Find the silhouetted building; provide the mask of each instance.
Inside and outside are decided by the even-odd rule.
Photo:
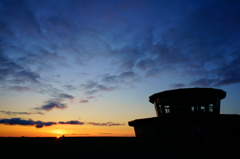
[[[140,139],[147,139],[170,140],[205,140],[210,141],[215,140],[223,140],[240,139],[240,116],[232,114],[220,114],[220,103],[222,99],[226,97],[226,92],[222,90],[218,89],[208,88],[186,88],[182,89],[178,89],[165,91],[151,95],[148,100],[154,105],[157,116],[152,118],[137,119],[129,122],[129,126],[133,126],[135,131],[136,137]]]

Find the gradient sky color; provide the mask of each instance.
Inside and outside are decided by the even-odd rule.
[[[133,128],[128,126],[128,122],[135,119],[152,117],[156,116],[153,105],[148,102],[148,97],[155,93],[171,89],[194,87],[207,87],[222,89],[227,92],[227,97],[221,101],[221,114],[240,114],[240,1],[232,0],[210,0],[206,1],[192,0],[29,0],[0,0],[0,136],[56,136],[60,135],[71,136],[135,136]]]

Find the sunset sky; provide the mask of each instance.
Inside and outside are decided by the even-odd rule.
[[[156,117],[153,105],[148,101],[148,97],[155,93],[172,89],[195,87],[208,87],[222,89],[227,92],[227,97],[221,101],[221,114],[240,114],[240,1],[231,0],[113,0],[0,0],[0,136],[24,136],[35,137],[64,135],[69,136],[135,136],[133,127],[128,127],[128,121],[140,118]]]

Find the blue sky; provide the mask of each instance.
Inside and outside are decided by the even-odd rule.
[[[239,114],[240,72],[240,2],[231,0],[211,0],[207,1],[185,0],[90,0],[1,0],[0,5],[0,116],[1,120],[19,119],[21,121],[31,119],[36,127],[35,121],[45,122],[49,121],[54,123],[75,121],[87,123],[93,122],[101,124],[112,121],[120,129],[133,129],[128,127],[127,122],[134,119],[156,116],[153,105],[148,102],[148,96],[161,91],[172,89],[194,87],[209,87],[221,89],[227,91],[227,98],[223,99],[221,113]]]

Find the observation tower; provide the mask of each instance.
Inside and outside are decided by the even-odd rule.
[[[209,141],[218,140],[229,140],[233,139],[240,138],[240,116],[235,114],[220,114],[220,110],[221,100],[226,97],[226,92],[220,89],[208,88],[185,88],[181,89],[169,90],[153,94],[149,98],[150,103],[154,104],[155,109],[157,117],[138,119],[128,122],[129,126],[134,127],[135,133],[137,138],[141,139],[174,140],[205,140]]]

